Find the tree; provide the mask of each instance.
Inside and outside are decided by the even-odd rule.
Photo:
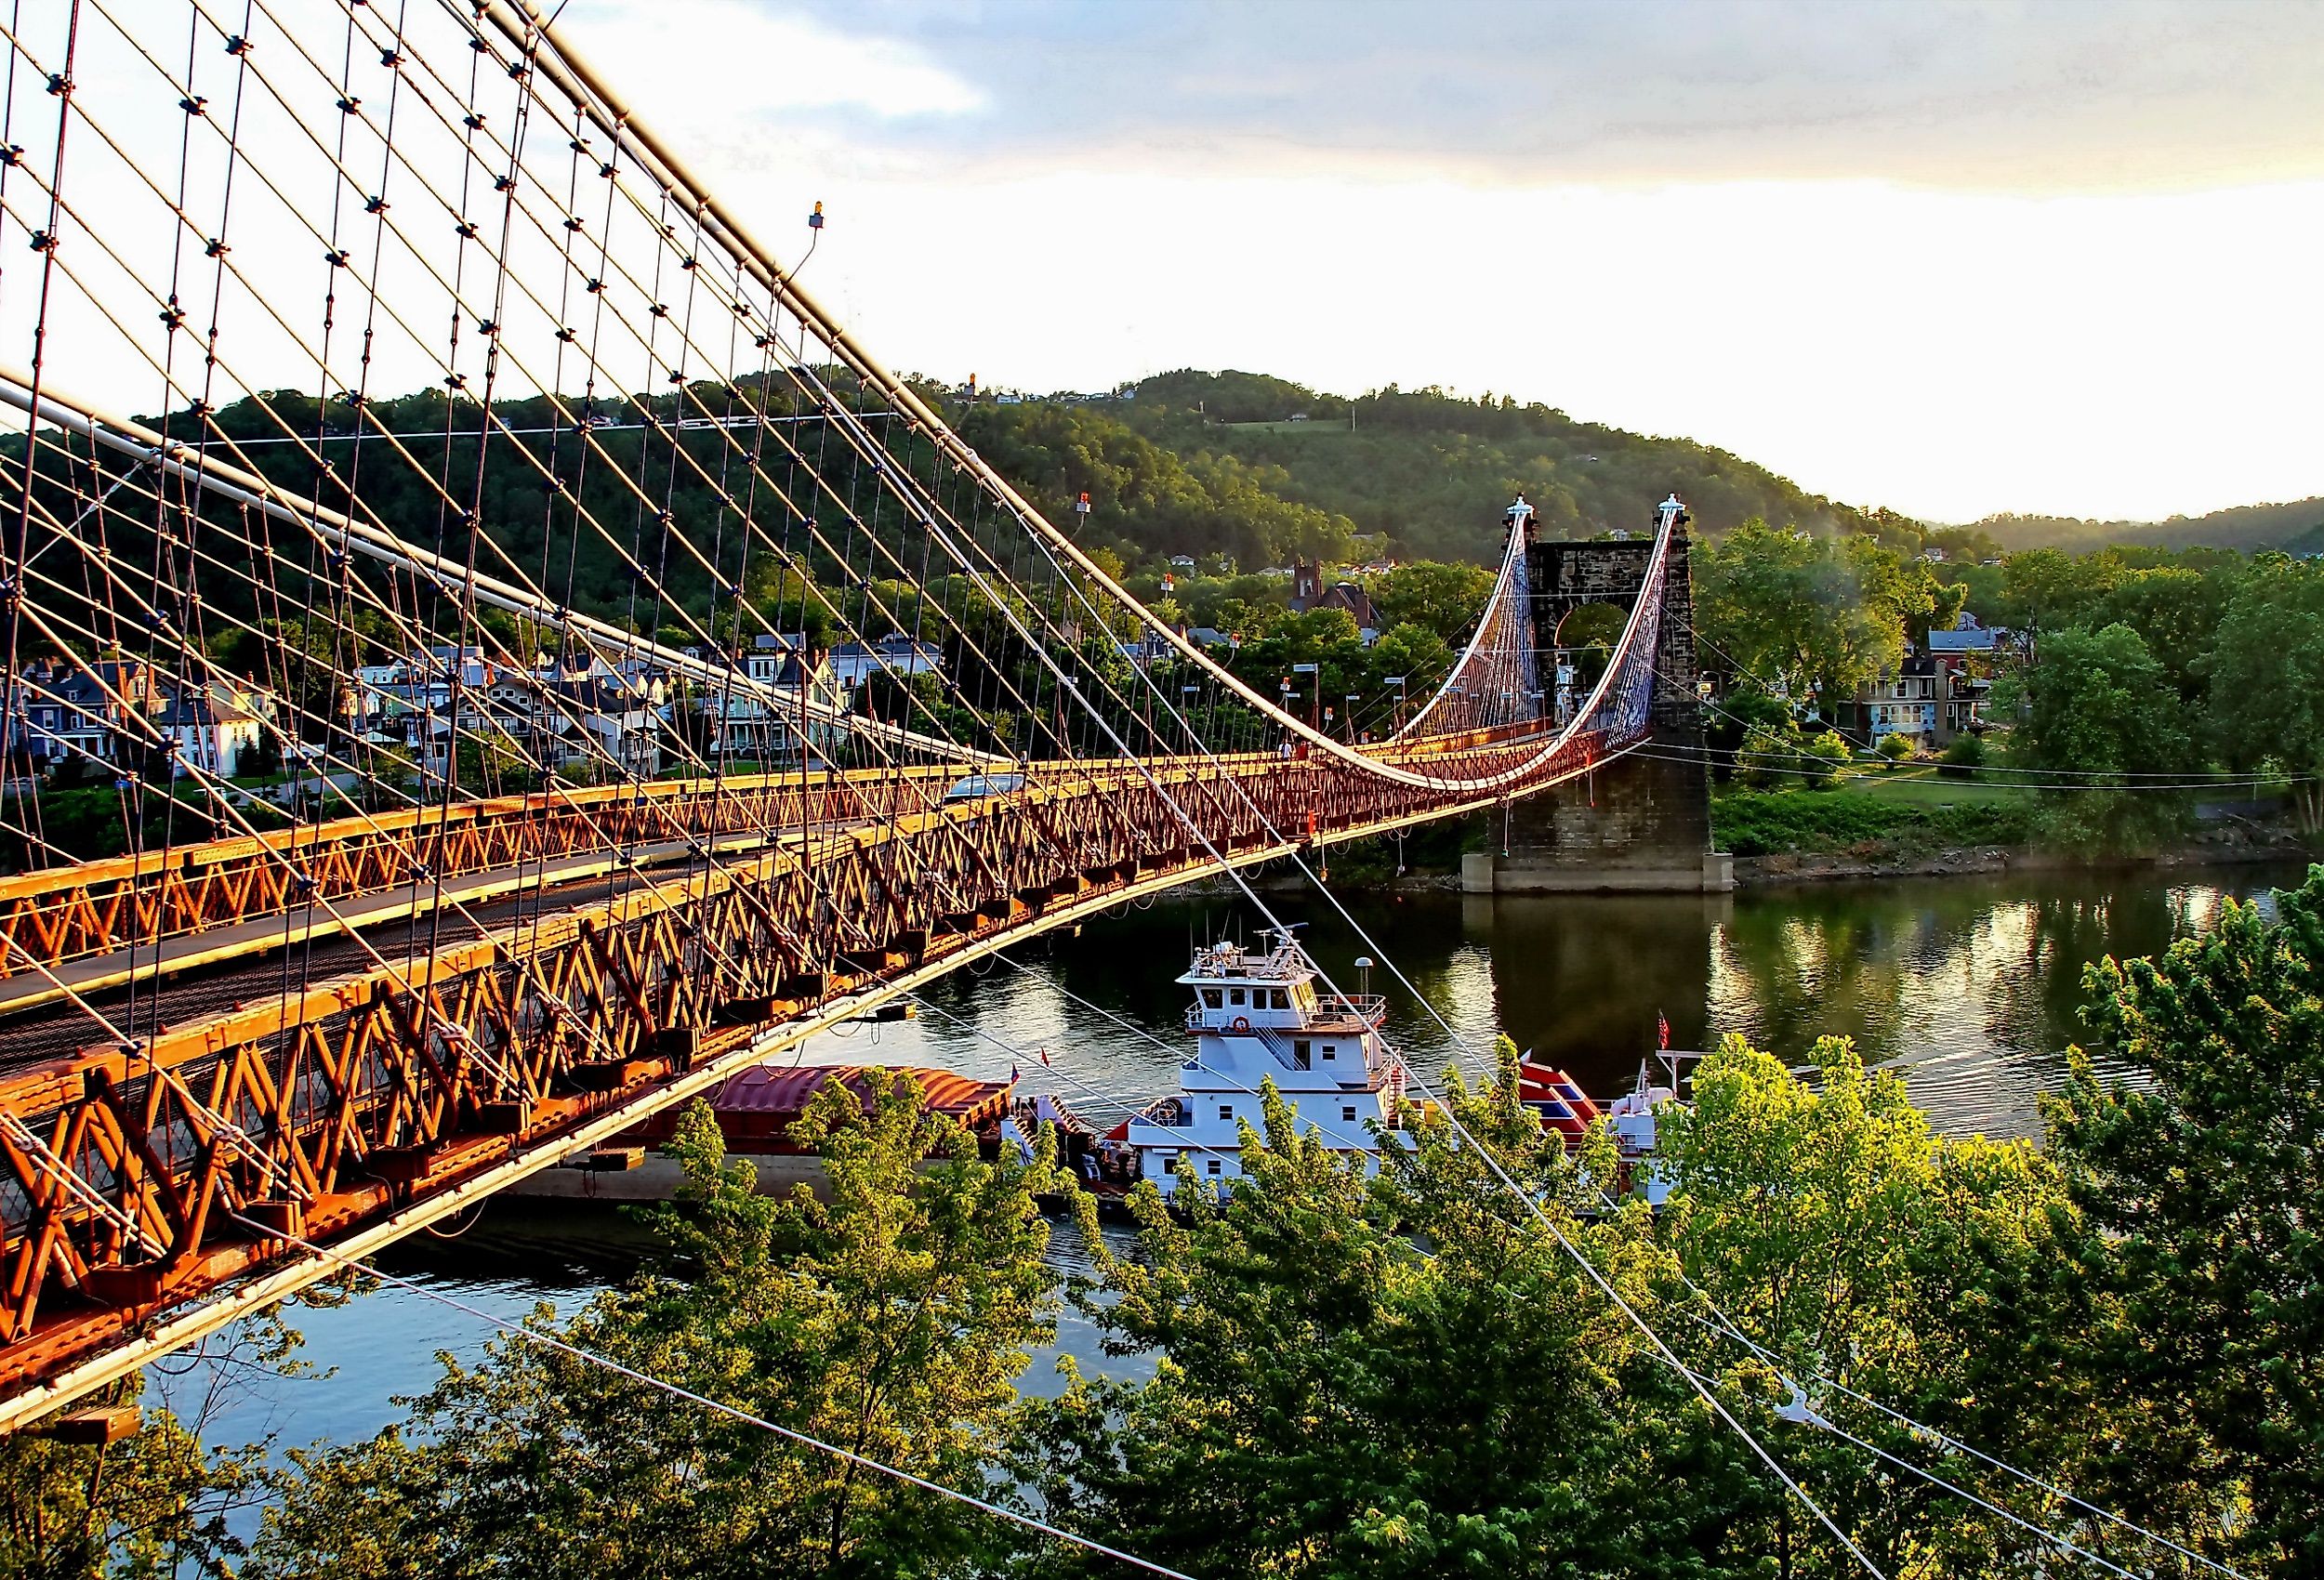
[[[2122,576],[2100,601],[2089,623],[2094,627],[2117,623],[2137,630],[2185,704],[2193,707],[2204,700],[2208,655],[2213,652],[2218,629],[2231,594],[2242,578],[2240,574],[2175,566],[2158,566],[2131,571]]]
[[[1868,1072],[1846,1038],[1821,1039],[1811,1057],[1818,1077],[1803,1083],[1779,1060],[1730,1035],[1697,1070],[1692,1107],[1663,1112],[1660,1152],[1676,1186],[1663,1223],[1667,1242],[1723,1322],[1771,1357],[1782,1389],[1847,1433],[1912,1464],[1932,1462],[1926,1439],[1853,1396],[1872,1398],[1958,1440],[2100,1495],[2119,1494],[2134,1473],[2141,1514],[2185,1536],[2197,1531],[2185,1481],[2173,1481],[2174,1428],[2112,1386],[2102,1363],[2061,1364],[2057,1350],[2071,1335],[2118,1326],[2118,1313],[2084,1273],[2101,1241],[2070,1203],[2059,1168],[2029,1143],[1936,1136],[1895,1072]],[[1898,1472],[1839,1433],[1793,1427],[1776,1441],[1787,1461],[1884,1573],[2045,1573],[2055,1551],[2016,1523]],[[1953,1453],[1937,1467],[1945,1479],[2105,1552],[2118,1534],[2067,1507],[2035,1498],[1988,1463]]]
[[[1965,731],[1955,736],[1944,748],[1939,773],[1942,777],[1957,779],[1972,779],[1986,760],[1987,752],[1984,737]]]
[[[1940,599],[1958,609],[1958,596],[1939,588],[1924,563],[1904,560],[1865,536],[1823,540],[1752,520],[1736,530],[1723,543],[1697,543],[1693,554],[1696,623],[1714,658],[1723,658],[1757,684],[1799,700],[1816,692],[1829,704],[1900,662],[1908,626],[1924,627],[1940,611]]]
[[[686,1169],[681,1206],[651,1215],[669,1246],[672,1271],[601,1297],[567,1322],[542,1309],[531,1323],[575,1347],[939,1482],[982,1492],[1029,1347],[1050,1338],[1053,1297],[1034,1192],[1064,1183],[1050,1168],[1050,1137],[1031,1166],[984,1164],[959,1124],[930,1111],[910,1075],[873,1073],[865,1109],[842,1083],[827,1084],[793,1134],[823,1158],[831,1199],[823,1203],[804,1185],[781,1201],[756,1196],[748,1165],[726,1165],[715,1119],[697,1100],[670,1146]],[[363,1444],[293,1455],[244,1573],[247,1576],[334,1575],[758,1575],[772,1561],[789,1573],[984,1573],[1006,1550],[1007,1534],[988,1518],[544,1346],[501,1337],[473,1367],[445,1356],[442,1379],[415,1404],[412,1431],[391,1428]]]
[[[2324,867],[2312,867],[2302,888],[2278,896],[2278,919],[2270,923],[2262,906],[2233,904],[2207,937],[2180,940],[2160,958],[2092,967],[2093,1024],[2109,1053],[2140,1074],[2137,1085],[2102,1080],[2090,1058],[2076,1048],[2067,1089],[2044,1105],[2051,1136],[2075,1203],[2106,1235],[2106,1275],[2128,1313],[2119,1328],[2062,1333],[2096,1368],[2112,1369],[2155,1417],[2191,1422],[2203,1442],[2180,1456],[2207,1480],[2212,1550],[2252,1573],[2324,1573],[2324,1247],[2313,1227],[2324,1189]]]
[[[2127,850],[2147,848],[2178,829],[2185,816],[2185,797],[2174,791],[2142,790],[2140,777],[2119,778],[2107,788],[2109,775],[2149,776],[2188,772],[2199,765],[2176,691],[2137,633],[2119,624],[2095,632],[2067,628],[2045,639],[2039,660],[2021,679],[2027,712],[2011,735],[2013,763],[2081,780],[2083,783],[2046,789],[2045,822],[2061,841],[2091,849]]]
[[[2118,578],[2121,569],[2118,560],[2104,555],[2074,556],[2054,548],[2039,548],[2008,556],[2002,567],[2001,599],[1988,615],[1994,623],[2036,637],[2087,622]]]
[[[278,1308],[268,1308],[230,1326],[205,1364],[153,1382],[136,1373],[81,1400],[79,1408],[129,1408],[139,1415],[135,1433],[112,1443],[98,1445],[61,1442],[34,1428],[0,1437],[0,1573],[40,1580],[143,1580],[163,1575],[227,1575],[241,1547],[228,1529],[228,1514],[247,1504],[274,1440],[231,1449],[205,1447],[203,1436],[253,1376],[312,1375],[296,1356],[301,1336],[283,1323]],[[331,1304],[342,1297],[337,1291],[315,1290],[299,1297],[303,1304]]]
[[[1408,563],[1370,580],[1368,590],[1380,617],[1391,626],[1409,623],[1433,633],[1449,647],[1459,648],[1478,621],[1494,583],[1494,573],[1477,564],[1425,562]]]
[[[1836,782],[1839,770],[1849,762],[1851,753],[1847,741],[1835,731],[1827,730],[1802,744],[1798,759],[1802,784],[1806,787],[1819,789],[1828,788]]]
[[[1786,723],[1781,727],[1755,724],[1744,731],[1737,755],[1737,772],[1746,783],[1768,789],[1794,788],[1801,783],[1798,731]]]
[[[2294,790],[2306,830],[2324,828],[2324,792],[2311,776],[2324,766],[2324,573],[2309,563],[2268,556],[2243,580],[2221,618],[2208,661],[2210,730],[2224,757],[2237,769],[2252,769],[2273,759],[2302,777]]]
[[[1890,764],[1898,763],[1912,756],[1915,750],[1914,743],[1903,735],[1893,733],[1882,738],[1878,744],[1876,749],[1879,756]]]
[[[1295,1127],[1271,1086],[1263,1093],[1264,1131],[1243,1127],[1243,1173],[1222,1204],[1175,1220],[1150,1192],[1138,1200],[1138,1255],[1101,1257],[1102,1293],[1082,1298],[1112,1352],[1156,1356],[1149,1382],[1095,1381],[1070,1371],[1064,1398],[1033,1411],[1023,1442],[1023,1472],[1053,1513],[1142,1554],[1205,1575],[1697,1575],[1747,1570],[1772,1498],[1736,1443],[1642,1342],[1560,1244],[1587,1244],[1631,1299],[1649,1304],[1667,1266],[1652,1248],[1642,1206],[1593,1230],[1571,1216],[1580,1188],[1576,1165],[1516,1099],[1515,1049],[1502,1041],[1499,1076],[1481,1094],[1447,1093],[1467,1141],[1441,1116],[1415,1117],[1410,1152],[1392,1148],[1379,1178]],[[1520,1205],[1485,1165],[1481,1146],[1545,1199],[1554,1231]],[[1599,1178],[1611,1178],[1611,1150],[1600,1145]]]

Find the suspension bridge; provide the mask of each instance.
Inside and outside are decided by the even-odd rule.
[[[1519,802],[1593,776],[1694,718],[1684,509],[1668,500],[1601,587],[1517,520],[1473,634],[1422,703],[1373,740],[1246,679],[1133,598],[948,426],[929,391],[884,369],[535,11],[496,0],[75,0],[10,22],[0,126],[0,504],[7,783],[0,841],[20,859],[0,887],[0,1426],[16,1426],[775,1053],[984,955],[1189,879]],[[1628,610],[1602,677],[1561,696],[1542,616],[1587,596]],[[852,694],[817,679],[841,646],[865,666]],[[92,823],[122,849],[89,858]]]

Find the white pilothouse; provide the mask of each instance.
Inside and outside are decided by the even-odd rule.
[[[1262,1125],[1260,1087],[1272,1080],[1302,1133],[1314,1132],[1332,1150],[1367,1155],[1376,1170],[1380,1146],[1373,1125],[1397,1138],[1404,1073],[1379,1033],[1385,1003],[1379,995],[1318,993],[1318,969],[1287,928],[1271,931],[1261,951],[1225,941],[1197,949],[1190,969],[1177,980],[1195,994],[1185,1026],[1195,1041],[1195,1052],[1181,1068],[1179,1094],[1158,1099],[1127,1124],[1125,1139],[1137,1154],[1141,1173],[1169,1198],[1179,1184],[1173,1167],[1180,1153],[1189,1154],[1196,1178],[1222,1190],[1241,1174],[1239,1122]]]

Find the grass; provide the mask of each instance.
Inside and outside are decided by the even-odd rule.
[[[1915,777],[1908,770],[1896,775],[1851,773],[1830,789],[1722,790],[1712,798],[1712,827],[1722,848],[1743,857],[1782,853],[1829,853],[1873,857],[1914,854],[1964,846],[2021,845],[2033,839],[2034,793],[2018,787]]]
[[[2029,807],[2036,792],[2027,784],[1994,783],[1982,777],[1957,779],[1941,777],[1933,765],[1917,765],[1898,770],[1871,769],[1848,772],[1841,778],[1838,788],[1850,794],[1874,797],[1888,803],[1937,810],[1947,807],[1997,806]]]

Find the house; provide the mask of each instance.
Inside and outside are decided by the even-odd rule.
[[[1931,630],[1928,639],[1929,653],[1937,669],[1941,707],[1939,725],[1940,744],[1960,733],[1983,728],[1982,708],[1992,684],[1987,672],[2000,645],[2001,632],[1979,625],[1974,616],[1963,612],[1953,630]]]
[[[1135,666],[1143,669],[1172,661],[1177,655],[1177,650],[1161,633],[1143,629],[1134,640],[1115,643],[1117,652]]]
[[[1931,630],[1924,652],[1909,649],[1899,669],[1865,685],[1844,710],[1854,716],[1842,721],[1842,730],[1868,744],[1890,734],[1900,734],[1920,746],[1940,749],[1960,734],[1983,729],[1982,708],[1991,683],[1983,672],[1997,648],[1999,634],[1963,614],[1954,630]]]
[[[152,667],[134,660],[103,660],[88,665],[73,660],[41,659],[26,665],[15,697],[16,717],[9,721],[8,746],[11,756],[21,752],[34,767],[94,761],[118,764],[148,738],[142,730],[125,730],[131,710],[149,716],[158,704]]]
[[[1183,632],[1189,640],[1205,649],[1236,645],[1230,634],[1209,626],[1196,626]]]
[[[839,679],[827,652],[806,648],[802,639],[760,636],[742,665],[750,684],[746,687],[712,682],[704,707],[709,720],[709,749],[716,757],[767,762],[799,761],[802,733],[809,754],[827,757],[848,734],[840,717],[847,710],[852,693]]]
[[[271,698],[244,683],[216,679],[205,684],[181,687],[163,703],[152,719],[171,752],[174,777],[196,770],[212,776],[230,778],[249,771],[263,734],[263,722],[272,712]]]
[[[850,641],[831,650],[830,663],[841,685],[852,691],[875,674],[884,674],[902,678],[921,675],[942,675],[942,652],[937,645],[893,632],[872,642]]]
[[[1196,569],[1196,560],[1193,556],[1184,554],[1169,556],[1168,563],[1174,572],[1192,573]]]
[[[1919,747],[1939,746],[1938,679],[1934,660],[1928,655],[1908,652],[1896,670],[1884,674],[1860,687],[1855,698],[1843,707],[1855,717],[1841,720],[1842,731],[1867,745],[1891,735],[1900,735]]]
[[[625,777],[649,778],[659,772],[662,765],[662,708],[667,695],[660,679],[639,681],[607,674],[553,680],[543,689],[535,729],[546,739],[548,724],[558,725],[554,738],[562,764],[601,767]]]
[[[1342,579],[1325,586],[1321,564],[1295,559],[1290,609],[1296,613],[1305,613],[1314,610],[1339,608],[1353,617],[1364,645],[1369,646],[1379,639],[1380,625],[1367,592],[1359,583]]]

